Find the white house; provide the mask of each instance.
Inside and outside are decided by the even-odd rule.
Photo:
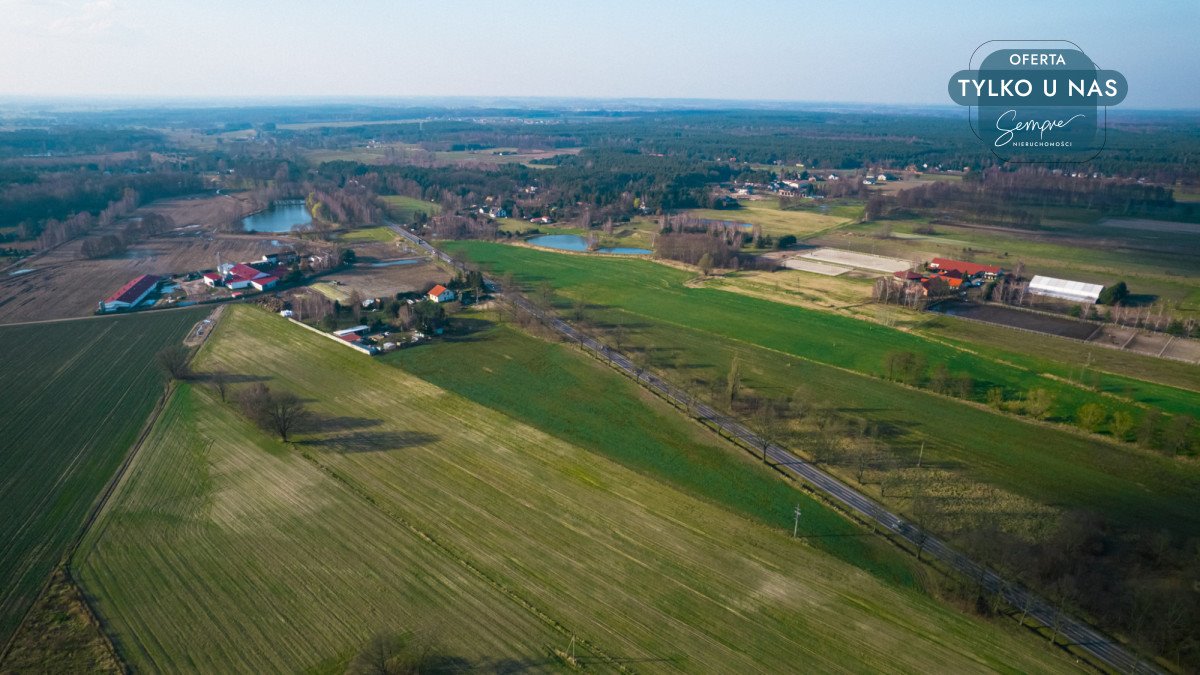
[[[439,284],[435,286],[428,292],[427,296],[431,301],[439,303],[455,301],[456,295],[454,291]]]

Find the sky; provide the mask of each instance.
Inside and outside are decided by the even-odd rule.
[[[158,99],[203,98],[478,96],[617,98],[688,98],[895,104],[950,104],[945,85],[955,71],[966,68],[972,52],[986,40],[1048,38],[1074,40],[1099,66],[1122,71],[1130,84],[1124,108],[1200,108],[1200,1],[1083,2],[1007,0],[1003,2],[914,2],[759,0],[708,1],[439,0],[426,2],[372,0],[267,2],[255,0],[0,0],[0,95]]]

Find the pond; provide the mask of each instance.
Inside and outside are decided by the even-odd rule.
[[[540,235],[527,240],[530,244],[547,248],[569,251],[587,252],[587,242],[582,236],[570,234],[558,234],[556,235]],[[649,255],[654,252],[646,248],[623,247],[601,247],[594,252],[601,253],[624,255]]]
[[[270,208],[244,218],[242,222],[244,230],[248,232],[290,232],[295,225],[305,225],[312,222],[311,216],[302,200],[288,200],[273,203]]]

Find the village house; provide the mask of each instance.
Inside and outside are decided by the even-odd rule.
[[[440,284],[435,286],[428,292],[427,297],[432,301],[437,303],[450,302],[456,298],[456,293],[452,290]]]

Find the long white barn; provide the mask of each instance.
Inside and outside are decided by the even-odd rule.
[[[1103,289],[1102,285],[1042,276],[1033,276],[1028,289],[1030,293],[1076,302],[1096,303]]]

